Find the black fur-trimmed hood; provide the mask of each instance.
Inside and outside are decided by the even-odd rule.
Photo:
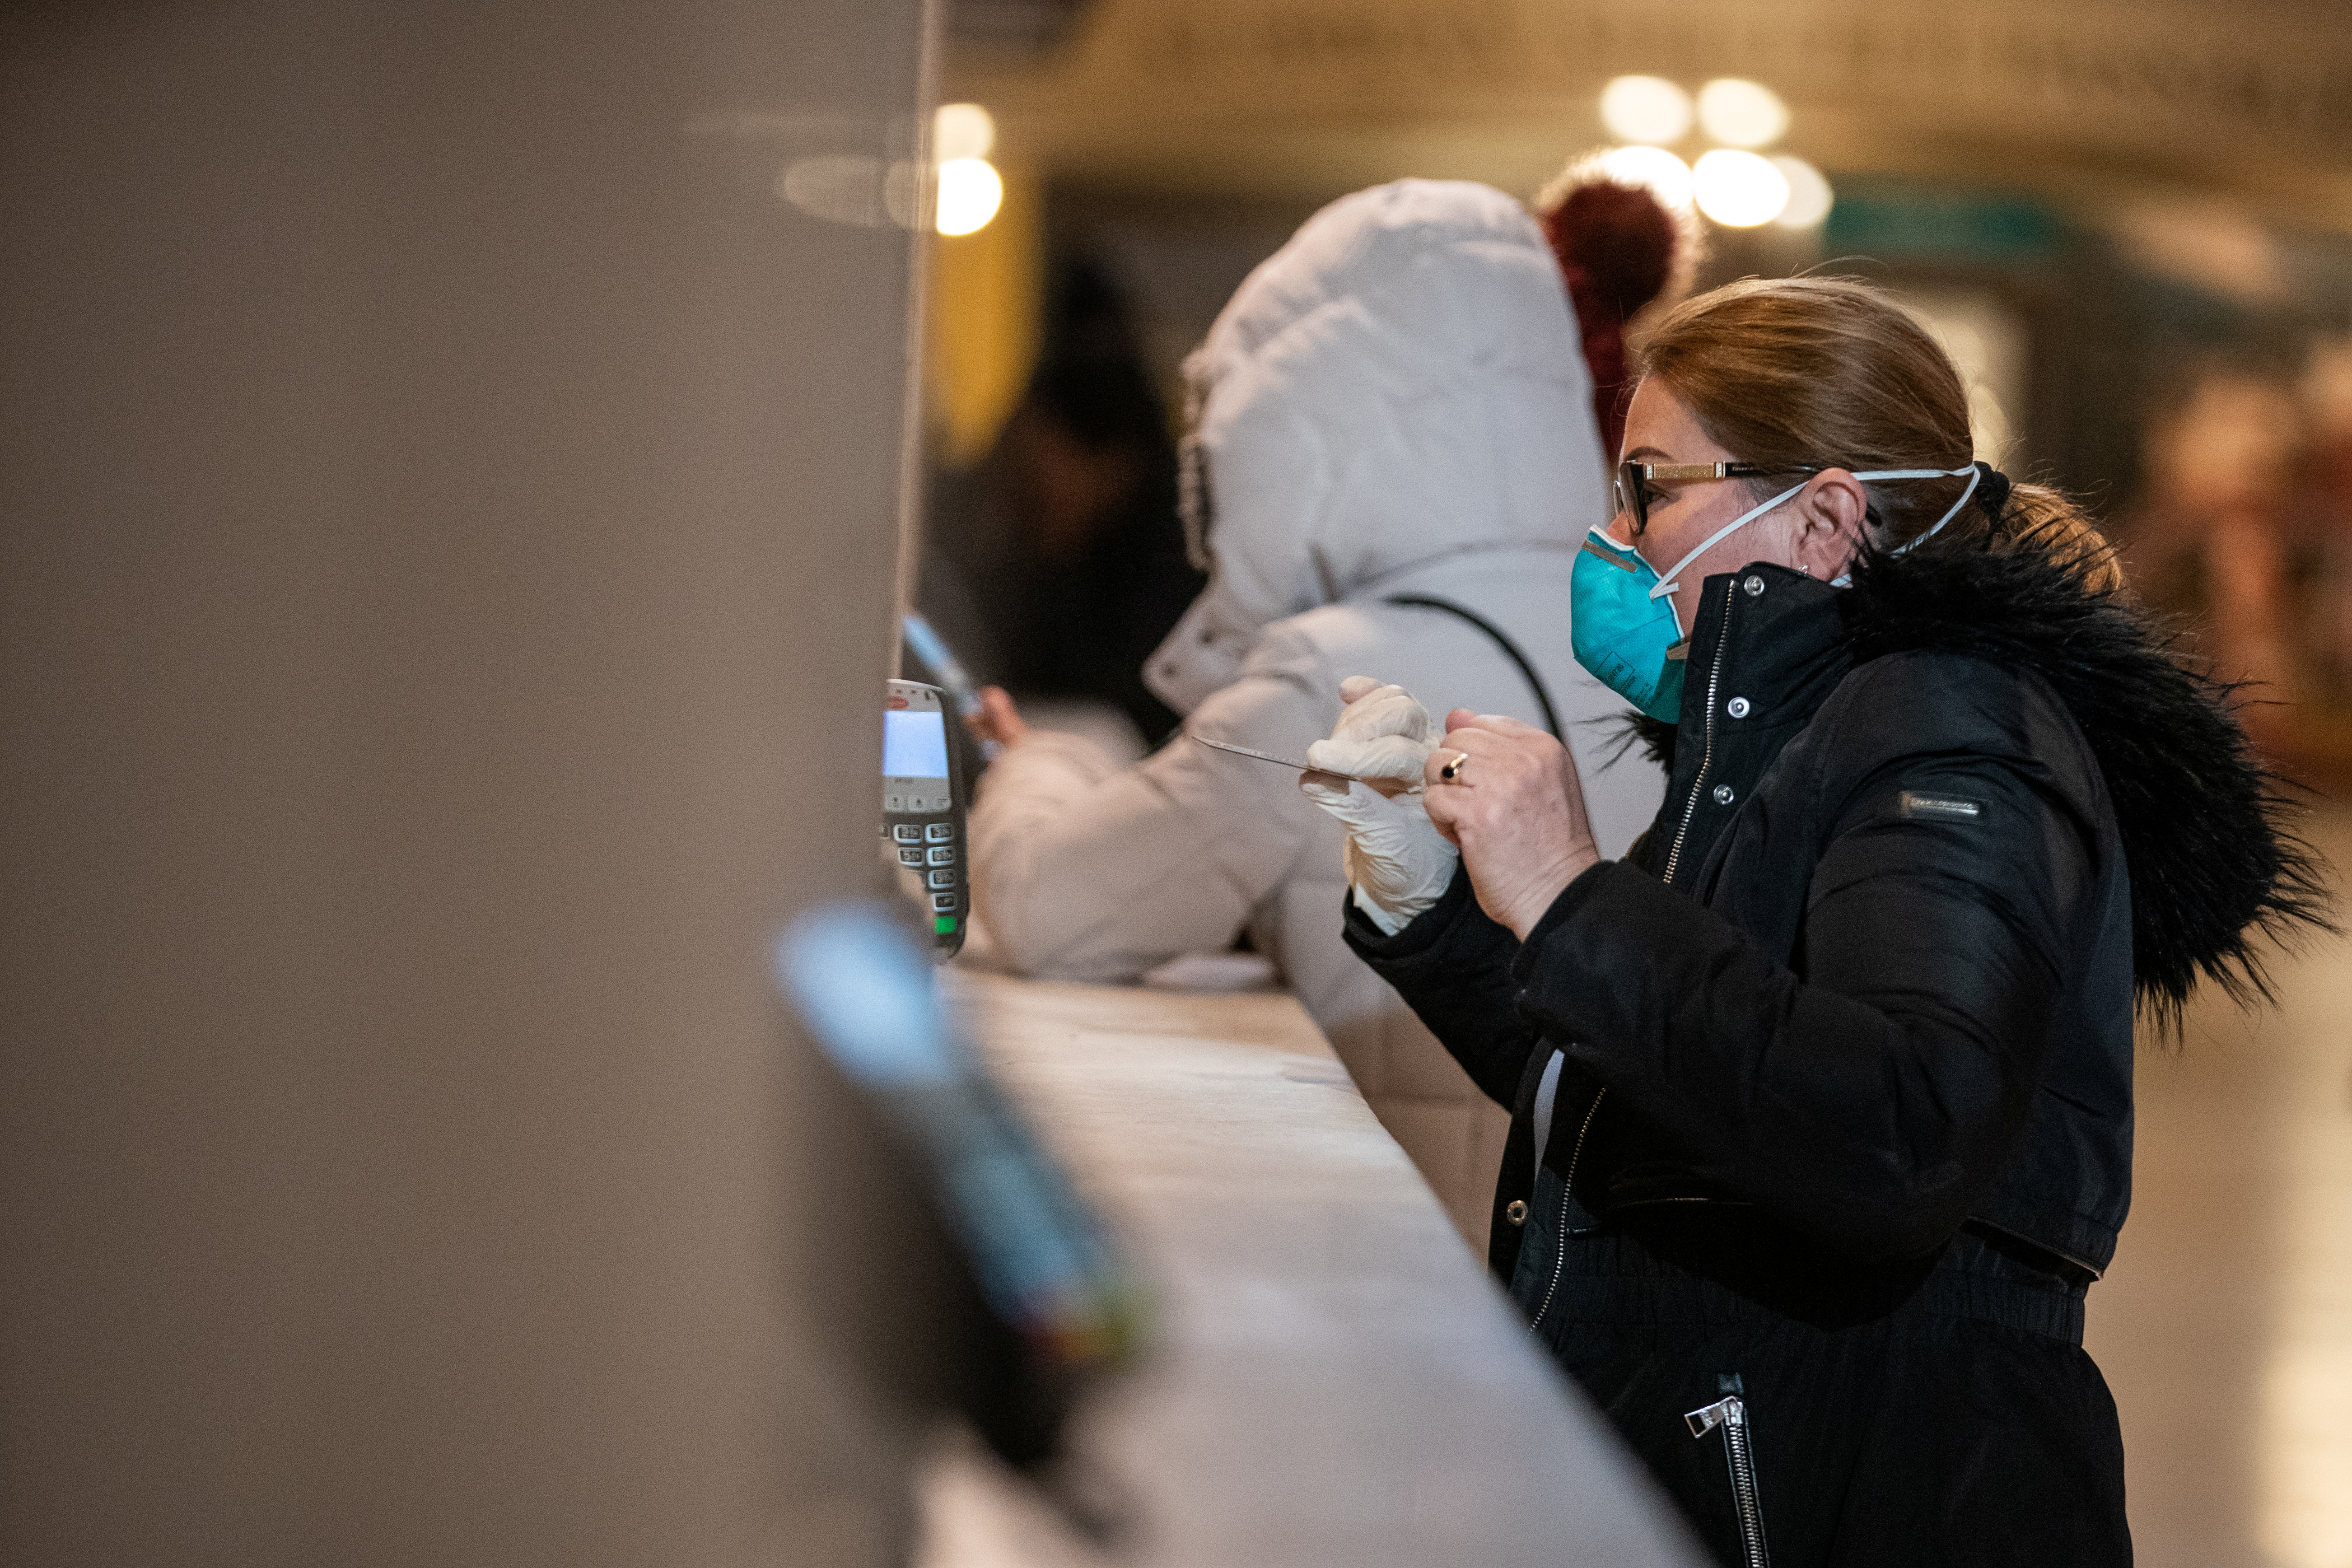
[[[2126,595],[2091,588],[2074,554],[2031,533],[1987,542],[1980,536],[1934,542],[1899,556],[1874,552],[1856,563],[1851,587],[1838,596],[1845,645],[1855,663],[1919,649],[1963,654],[2042,677],[2069,709],[2101,766],[2127,858],[2131,883],[2135,980],[2139,1002],[2161,1026],[2173,1026],[2200,978],[2212,980],[2241,1005],[2271,997],[2261,943],[2333,929],[2319,861],[2290,825],[2295,809],[2281,798],[2281,784],[2253,752],[2233,711],[2232,690],[2183,658],[2175,637]],[[1634,728],[1648,751],[1672,773],[1675,726],[1643,718]]]

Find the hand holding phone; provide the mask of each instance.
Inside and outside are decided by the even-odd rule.
[[[992,756],[1025,739],[1028,727],[1012,697],[1002,688],[992,686],[978,689],[972,709],[966,716],[967,724]]]

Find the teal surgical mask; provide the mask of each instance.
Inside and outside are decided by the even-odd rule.
[[[1595,526],[1574,562],[1570,578],[1571,647],[1580,665],[1649,716],[1673,723],[1679,718],[1687,641],[1681,632],[1670,598],[1653,595],[1650,591],[1659,581],[1654,569],[1632,548],[1620,545]]]
[[[1790,500],[1805,487],[1801,482],[1745,512],[1711,534],[1662,577],[1636,550],[1611,540],[1601,526],[1593,527],[1571,569],[1571,645],[1578,663],[1650,717],[1672,723],[1679,720],[1688,636],[1675,605],[1681,574],[1697,558],[1737,530]],[[1860,481],[1968,475],[1969,481],[1960,497],[1935,525],[1900,550],[1913,549],[1941,530],[1971,497],[1984,470],[1973,466],[1955,470],[1883,470],[1854,474]],[[1846,586],[1851,576],[1842,574],[1832,585]]]

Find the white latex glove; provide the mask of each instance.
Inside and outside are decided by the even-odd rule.
[[[1313,772],[1300,775],[1301,791],[1349,827],[1344,866],[1354,902],[1385,935],[1393,935],[1437,901],[1452,880],[1460,852],[1432,826],[1421,797],[1423,763],[1441,736],[1423,709],[1401,689],[1354,676],[1342,685],[1341,695],[1350,700],[1330,738],[1309,746],[1307,760],[1323,767],[1397,781],[1393,791]]]
[[[1311,743],[1305,759],[1314,767],[1394,784],[1417,793],[1423,784],[1425,760],[1444,733],[1419,702],[1399,686],[1381,684],[1369,677],[1352,676],[1342,682],[1339,690],[1346,706],[1329,738]],[[1391,795],[1400,791],[1381,787],[1379,793]]]

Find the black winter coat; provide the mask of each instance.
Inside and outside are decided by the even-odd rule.
[[[1917,1519],[1969,1512],[1937,1475],[1957,1468],[2014,1524],[2053,1462],[2029,1427],[2100,1472],[2048,1503],[2082,1531],[2064,1550],[2082,1561],[2113,1558],[2121,1528],[2120,1451],[2103,1384],[2079,1350],[2083,1286],[2107,1265],[2129,1203],[2134,997],[2174,1014],[2200,973],[2259,992],[2249,928],[2317,919],[2313,870],[2284,834],[2221,690],[2179,665],[2141,616],[2031,542],[1949,542],[1862,563],[1848,591],[1766,563],[1707,579],[1699,593],[1680,726],[1651,739],[1671,779],[1659,818],[1624,861],[1598,865],[1566,889],[1522,944],[1479,911],[1464,873],[1436,907],[1389,939],[1350,909],[1348,934],[1487,1092],[1516,1113],[1496,1197],[1491,1260],[1545,1340],[1591,1389],[1727,1557],[1747,1550],[1714,1485],[1694,1479],[1671,1405],[1760,1376],[1780,1400],[1781,1458],[1832,1491],[1781,1501],[1780,1532],[1805,1561],[1932,1560],[1899,1530],[1875,1538],[1845,1517],[1858,1496],[1916,1491]],[[2062,1395],[2056,1415],[1948,1383],[1990,1352],[1943,1343],[1929,1356],[1898,1349],[1965,1320],[1969,1331],[2028,1336],[2016,1398]],[[1966,1409],[1993,1447],[1958,1459],[1905,1450],[1873,1400]],[[1666,1323],[1745,1323],[1747,1368],[1705,1364],[1732,1352]],[[1811,1367],[1800,1387],[1758,1356]],[[1887,1367],[1940,1368],[1895,1389]]]

